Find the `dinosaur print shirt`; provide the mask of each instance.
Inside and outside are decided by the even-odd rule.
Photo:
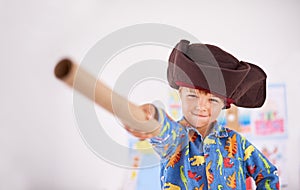
[[[257,189],[263,189],[270,190],[279,189],[279,180],[276,167],[271,164],[259,150],[254,147],[251,143],[238,133],[215,123],[212,128],[209,134],[203,139],[200,134],[195,128],[191,127],[185,119],[175,122],[161,109],[157,109],[159,117],[159,121],[162,127],[159,135],[150,139],[154,149],[161,156],[161,188],[167,190],[200,190],[204,189],[223,190],[227,189],[246,190],[246,177],[252,177],[255,181]]]

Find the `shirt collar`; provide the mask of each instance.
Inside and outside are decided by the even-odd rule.
[[[214,125],[213,133],[216,137],[221,138],[228,137],[228,133],[225,127],[217,122],[215,122],[215,127]]]

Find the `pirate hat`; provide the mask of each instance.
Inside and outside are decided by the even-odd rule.
[[[218,47],[213,45],[197,43],[198,44],[190,44],[190,42],[186,40],[181,40],[175,47],[171,53],[169,59],[167,74],[168,81],[171,87],[177,89],[181,86],[204,90],[214,94],[226,100],[226,108],[229,108],[231,103],[232,103],[240,107],[254,108],[263,106],[266,96],[266,74],[261,68],[256,65],[242,61],[237,60],[235,57]]]

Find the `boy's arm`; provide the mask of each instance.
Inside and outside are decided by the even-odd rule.
[[[253,145],[247,140],[243,139],[245,144],[244,149],[244,160],[246,164],[246,174],[254,179],[257,187],[257,189],[279,189],[279,178],[277,172],[277,168]]]
[[[148,119],[153,119],[157,120],[160,125],[160,128],[156,129],[157,131],[153,133],[145,133],[133,130],[125,126],[125,129],[130,133],[136,137],[140,138],[142,140],[150,138],[150,142],[153,146],[154,150],[163,158],[168,158],[173,155],[176,151],[180,151],[185,147],[180,144],[185,144],[183,138],[186,139],[186,135],[184,135],[185,131],[181,125],[174,121],[166,114],[164,110],[157,108],[151,104],[145,104],[139,107],[146,113]]]
[[[186,132],[186,129],[177,122],[172,119],[163,109],[157,108],[156,109],[156,113],[157,121],[160,123],[161,127],[160,131],[157,135],[150,138],[150,143],[152,144],[153,148],[160,156],[162,158],[168,159],[176,153],[178,154],[180,152],[184,150],[187,144],[188,140],[188,136]]]

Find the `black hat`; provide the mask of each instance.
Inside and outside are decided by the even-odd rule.
[[[213,45],[197,43],[198,44],[190,44],[190,42],[186,40],[181,40],[174,48],[170,55],[167,74],[168,80],[171,87],[177,89],[181,86],[204,90],[226,99],[226,108],[229,108],[231,103],[232,103],[240,107],[254,108],[263,106],[266,96],[266,74],[261,68],[256,65],[242,61],[237,60],[235,57],[218,47]]]

